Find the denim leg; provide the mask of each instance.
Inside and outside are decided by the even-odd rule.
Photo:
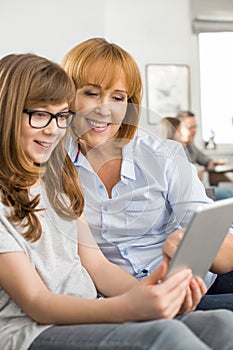
[[[214,189],[215,187],[215,201],[233,197],[233,192],[229,189],[222,187],[215,186]]]
[[[194,333],[214,350],[233,350],[233,332],[232,334],[233,326],[233,315],[231,311],[225,310],[217,310],[213,311],[197,311],[189,313],[180,318]]]
[[[82,325],[60,326],[53,326],[42,333],[32,344],[29,350],[118,350],[205,350],[210,350],[210,347],[203,342],[183,323],[177,320],[157,320],[159,321],[137,322],[133,322],[121,324],[102,324]],[[222,346],[221,350],[225,348]]]
[[[212,286],[209,289],[207,294],[218,294],[229,293],[233,293],[233,271],[230,271],[230,272],[222,274],[219,274],[216,279]]]
[[[233,311],[233,271],[227,273],[218,275],[215,281],[211,287],[209,289],[207,293],[201,300],[197,307],[197,310],[206,310],[223,309],[227,309]]]
[[[226,309],[232,311],[233,311],[233,293],[230,293],[226,294],[221,294],[209,295],[205,295],[201,300],[197,306],[196,310],[209,310]]]

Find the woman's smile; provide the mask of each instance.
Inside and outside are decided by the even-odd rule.
[[[103,132],[107,129],[110,124],[111,123],[101,121],[97,121],[89,119],[86,119],[86,120],[90,126],[93,131],[99,132]]]

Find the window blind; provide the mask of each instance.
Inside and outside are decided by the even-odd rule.
[[[194,33],[209,32],[218,32],[233,31],[233,0],[191,0],[190,4],[191,6],[191,11],[192,29]]]
[[[206,32],[220,32],[233,31],[233,19],[232,21],[226,20],[228,21],[220,20],[215,20],[203,19],[199,19],[195,18],[193,21],[193,32],[199,34],[197,33]]]

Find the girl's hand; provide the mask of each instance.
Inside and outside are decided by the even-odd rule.
[[[162,262],[160,266],[156,269],[147,277],[142,280],[138,285],[134,287],[128,292],[123,295],[127,298],[126,305],[128,305],[126,312],[131,314],[132,320],[143,320],[167,318],[171,319],[176,316],[181,309],[185,299],[190,282],[192,278],[192,274],[190,270],[186,269],[173,274],[164,281],[161,281],[167,270],[167,262]]]

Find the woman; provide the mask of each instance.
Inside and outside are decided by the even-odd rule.
[[[85,200],[85,214],[92,232],[105,255],[109,260],[119,265],[139,279],[148,275],[162,261],[162,248],[166,240],[173,231],[187,226],[193,211],[201,204],[211,203],[205,194],[205,190],[198,178],[194,166],[189,163],[185,155],[182,145],[169,140],[160,139],[143,131],[141,136],[138,126],[142,93],[142,84],[139,70],[136,63],[128,53],[117,45],[100,38],[94,38],[83,42],[70,50],[64,59],[62,65],[74,82],[76,89],[75,107],[78,114],[72,125],[72,136],[67,145],[70,155],[80,174],[84,190]],[[212,267],[212,271],[219,273],[230,271],[233,267],[232,254],[233,236],[228,235],[224,246]],[[214,282],[216,275],[208,273],[205,280],[208,287]],[[233,310],[233,297],[228,307]]]
[[[180,316],[177,321],[171,318],[193,309],[206,290],[203,280],[192,278],[191,271],[185,269],[159,284],[167,269],[165,262],[148,277],[139,283],[135,278],[106,259],[97,246],[84,220],[80,216],[83,210],[83,198],[76,169],[65,152],[64,141],[66,130],[72,122],[75,113],[70,110],[74,96],[74,88],[71,81],[60,66],[44,58],[31,54],[11,55],[1,58],[0,63],[0,142],[1,146],[0,169],[0,305],[0,328],[1,348],[6,350],[99,349],[172,349],[207,349],[214,348],[228,349],[233,340],[230,330],[233,326],[233,315],[226,311],[200,313],[193,312]],[[97,290],[108,298],[97,298]],[[188,301],[187,290],[191,284],[191,293]]]
[[[177,118],[173,117],[165,117],[161,119],[159,125],[160,123],[161,131],[161,137],[166,138],[171,140],[175,140],[179,142],[181,142],[179,134],[180,132],[180,122]]]

